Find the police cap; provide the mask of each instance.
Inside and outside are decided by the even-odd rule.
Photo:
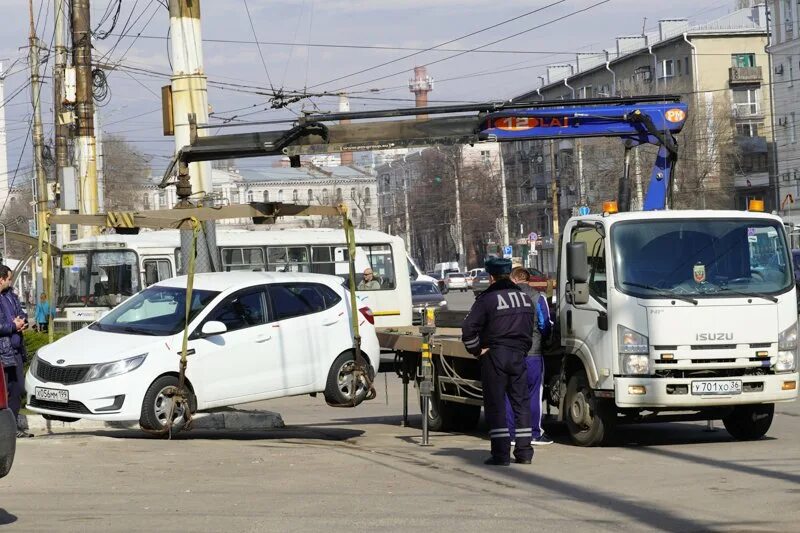
[[[485,261],[485,268],[488,274],[495,276],[511,274],[512,266],[512,262],[508,259],[492,257]]]

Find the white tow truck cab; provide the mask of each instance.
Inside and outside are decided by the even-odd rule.
[[[559,271],[558,318],[563,356],[549,359],[549,369],[559,382],[551,381],[549,401],[558,407],[574,441],[580,445],[597,445],[608,441],[616,424],[681,419],[707,420],[720,419],[735,439],[754,439],[763,436],[771,425],[775,402],[796,400],[798,393],[797,350],[798,316],[791,254],[784,225],[779,217],[758,212],[722,211],[656,211],[617,213],[612,205],[604,214],[575,217],[567,222],[562,239]]]

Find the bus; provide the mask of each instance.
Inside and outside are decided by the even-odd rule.
[[[136,235],[107,234],[73,241],[63,245],[58,280],[57,307],[60,311],[54,327],[59,331],[73,331],[96,320],[107,311],[147,286],[183,272],[181,267],[180,232],[176,230],[142,231]],[[349,277],[349,256],[343,229],[315,229],[253,230],[216,228],[219,267],[223,271],[248,270],[252,271],[305,272],[339,275],[345,280]],[[406,253],[404,242],[401,238],[377,231],[356,229],[356,251],[355,263],[357,283],[361,282],[363,270],[370,267],[381,288],[369,290],[357,290],[358,305],[370,307],[374,314],[376,327],[410,326],[412,321],[410,281],[422,275]]]

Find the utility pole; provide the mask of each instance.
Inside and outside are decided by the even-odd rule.
[[[578,176],[579,198],[579,205],[584,205],[587,196],[586,185],[583,167],[583,148],[581,139],[576,139],[575,143],[577,155],[577,172]]]
[[[502,148],[498,143],[499,166],[501,182],[502,215],[502,230],[503,246],[507,246],[510,245],[510,240],[508,228],[508,204],[506,186],[506,182],[505,167],[503,159]]]
[[[638,146],[633,148],[634,164],[634,171],[637,203],[636,210],[643,210],[643,190],[641,170],[639,148]]]
[[[72,0],[71,18],[73,53],[73,62],[76,73],[76,132],[75,147],[78,170],[79,196],[79,214],[94,214],[98,213],[97,194],[97,170],[92,73],[92,56],[89,0]],[[82,232],[86,235],[96,234],[96,229],[90,226],[83,226]]]
[[[412,250],[411,243],[412,239],[411,232],[411,224],[409,210],[409,201],[408,197],[409,177],[410,169],[404,165],[404,179],[403,183],[404,201],[404,218],[405,224],[406,248],[408,253],[412,255]]]
[[[166,103],[171,106],[174,131],[176,153],[191,143],[192,128],[190,116],[199,127],[208,123],[207,79],[204,73],[201,28],[200,0],[169,0],[170,30],[171,35],[170,56],[173,69],[169,94],[171,101]],[[208,272],[218,270],[215,226],[215,222],[203,222],[204,231],[198,234],[196,268],[196,272]],[[189,172],[192,194],[204,199],[213,192],[211,161],[189,163]],[[181,230],[182,268],[185,272],[188,265],[192,230]]]
[[[71,164],[68,145],[68,139],[70,135],[68,118],[64,115],[66,98],[65,81],[65,75],[68,59],[66,30],[67,26],[65,0],[55,0],[55,9],[54,56],[53,81],[53,102],[55,177],[55,184],[58,192],[53,197],[59,201],[56,207],[67,209],[76,207],[75,172]],[[60,246],[69,240],[69,226],[56,227],[56,243]]]
[[[556,165],[556,160],[555,143],[552,139],[549,141],[550,147],[551,184],[552,206],[552,222],[553,244],[553,263],[555,266],[559,250],[559,237],[558,192]]]
[[[459,161],[462,157],[462,151],[459,149],[453,161],[455,191],[456,209],[456,240],[459,268],[460,271],[466,271],[466,262],[461,209],[460,192]]]
[[[31,93],[33,109],[32,135],[35,176],[34,194],[36,223],[39,246],[39,265],[41,269],[41,283],[37,283],[37,292],[41,292],[45,288],[49,287],[50,271],[50,258],[43,243],[49,241],[49,232],[47,227],[48,197],[46,174],[43,159],[43,148],[44,142],[41,115],[41,94],[39,69],[40,65],[39,56],[40,48],[34,25],[33,0],[29,0],[30,31],[29,36],[29,63],[31,71]]]
[[[2,62],[0,62],[0,205],[5,205],[7,197],[9,193],[9,186],[8,179],[9,179],[7,158],[6,143],[7,134],[6,133],[5,108],[4,85],[5,76]]]

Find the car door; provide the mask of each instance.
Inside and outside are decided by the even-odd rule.
[[[189,343],[195,354],[190,356],[193,364],[199,368],[202,381],[201,400],[213,405],[224,405],[272,392],[277,377],[283,373],[280,360],[272,356],[278,350],[279,340],[268,321],[266,288],[260,286],[241,290],[226,298],[211,311],[203,321],[220,321],[228,327],[225,333],[202,338],[195,338]],[[202,329],[202,323],[196,330]]]
[[[320,338],[324,337],[323,327],[318,315],[323,310],[314,306],[314,301],[308,293],[310,284],[298,283],[269,284],[268,291],[270,302],[270,322],[272,330],[278,341],[281,363],[285,369],[282,386],[285,391],[299,392],[312,386],[320,348]]]

